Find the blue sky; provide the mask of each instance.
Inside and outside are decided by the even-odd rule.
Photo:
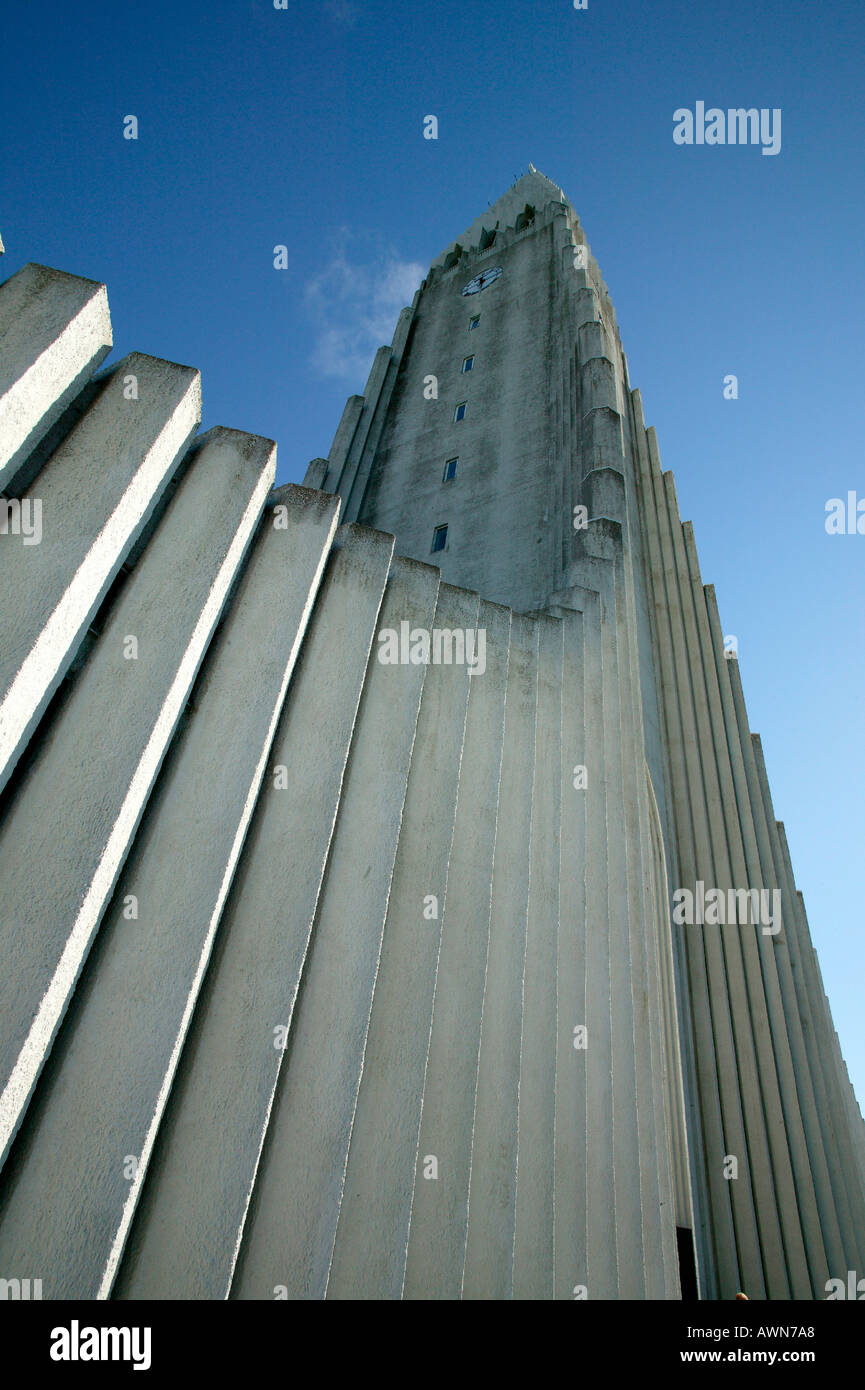
[[[704,580],[715,583],[725,632],[735,633],[752,728],[761,733],[778,817],[784,820],[842,1046],[861,1102],[865,1104],[863,879],[865,855],[865,536],[827,536],[825,501],[853,490],[865,498],[862,437],[863,295],[865,15],[858,3],[734,0],[723,6],[607,0],[474,3],[362,0],[233,0],[198,4],[11,3],[4,8],[1,77],[0,227],[6,246],[3,279],[30,259],[107,282],[118,358],[134,348],[202,369],[205,420],[276,438],[280,481],[299,481],[310,458],[327,452],[347,394],[362,390],[369,365],[432,258],[532,163],[566,190],[613,294],[633,382],[658,433],[663,466],[674,469],[682,515],[694,521]],[[782,149],[776,157],[752,147],[676,147],[672,139],[674,109],[706,105],[782,108]],[[422,139],[423,116],[438,115],[439,140]],[[122,139],[124,115],[139,117],[139,140]],[[273,270],[273,246],[289,246],[289,269]],[[739,400],[723,400],[723,377],[738,375]]]

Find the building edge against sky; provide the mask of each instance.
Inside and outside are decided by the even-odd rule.
[[[701,583],[692,528],[680,522],[672,474],[662,473],[654,431],[645,429],[639,392],[631,389],[612,302],[564,191],[532,167],[436,258],[411,307],[401,313],[392,344],[378,352],[364,395],[349,398],[328,459],[314,461],[305,479],[342,495],[347,516],[394,533],[399,552],[433,560],[447,579],[521,611],[561,612],[580,586],[595,590],[600,558],[590,533],[611,532],[623,549],[651,804],[659,810],[668,884],[697,887],[771,890],[788,911],[783,928],[751,931],[682,923],[672,926],[689,1125],[704,1269],[715,1259],[718,1271],[761,1265],[767,1296],[804,1296],[810,1280],[822,1289],[822,1256],[860,1268],[865,1237],[861,1116],[840,1055],[781,824],[774,817],[758,736],[749,732],[737,663],[725,646],[713,589]],[[835,1156],[836,1137],[844,1152],[849,1191]],[[826,1101],[835,1109],[837,1126],[824,1115]],[[679,1063],[668,1053],[668,1070],[678,1076]],[[749,1270],[752,1295],[761,1285]]]
[[[748,726],[736,660],[727,659],[712,588],[702,585],[693,539],[629,381],[612,305],[573,211],[559,188],[532,169],[442,253],[373,365],[364,395],[349,399],[328,460],[313,461],[303,487],[276,489],[273,442],[219,427],[197,438],[201,388],[197,372],[136,353],[93,378],[112,341],[105,287],[31,264],[0,287],[5,359],[0,380],[0,469],[13,523],[40,504],[40,544],[7,527],[0,578],[22,601],[0,617],[2,958],[0,962],[0,1278],[45,1278],[45,1297],[679,1298],[697,1276],[702,1297],[825,1298],[827,1281],[865,1267],[865,1131],[845,1070],[757,739]],[[382,634],[408,629],[485,632],[485,666],[380,661]],[[757,904],[757,921],[713,923],[714,902]],[[684,889],[697,913],[670,920]]]

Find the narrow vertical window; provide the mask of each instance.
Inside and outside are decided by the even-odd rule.
[[[443,479],[444,483],[451,480],[456,476],[458,457],[454,457],[447,460],[444,467]]]
[[[445,524],[434,529],[431,549],[432,553],[438,552],[444,550],[446,545],[447,540],[448,526]]]
[[[463,362],[462,369],[463,374],[473,369],[474,357],[475,356],[471,355],[465,358]]]
[[[455,407],[453,419],[456,422],[463,420],[466,414],[467,402],[463,401],[458,403]]]

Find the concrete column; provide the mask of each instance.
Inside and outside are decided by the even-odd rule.
[[[42,537],[39,545],[26,545],[21,538],[6,537],[0,559],[0,579],[4,592],[16,593],[16,603],[0,607],[0,788],[4,785],[35,726],[71,662],[87,628],[199,424],[201,412],[200,376],[196,371],[134,353],[124,360],[108,385],[27,490],[26,498],[42,508]],[[129,400],[124,383],[132,375],[137,381],[137,399]]]
[[[321,458],[316,458],[308,465],[303,482],[303,487],[314,489],[323,489],[328,473],[328,461]]]
[[[586,801],[586,1013],[587,1045],[585,1051],[577,1054],[577,1064],[585,1058],[586,1088],[587,1248],[585,1278],[575,1277],[576,1284],[586,1285],[589,1300],[616,1298],[618,1289],[615,1193],[613,1163],[613,1108],[610,958],[610,886],[608,872],[609,847],[606,827],[607,743],[605,736],[606,709],[604,699],[600,595],[587,593],[583,595],[585,751],[588,782]]]
[[[451,1133],[448,1148],[448,1188],[439,1215],[444,1227],[434,1234],[435,1249],[441,1253],[439,1296],[448,1297],[454,1287],[468,1298],[507,1298],[512,1296],[522,1009],[532,823],[538,676],[538,621],[515,615],[512,624],[488,953],[480,1030],[480,1046],[475,1056],[462,1059],[460,1080],[467,1093],[475,1089],[470,1149]],[[426,1133],[432,1136],[432,1111],[425,1106]]]
[[[554,1225],[557,1023],[557,982],[559,918],[560,834],[562,814],[560,773],[563,725],[562,689],[564,624],[557,618],[539,619],[538,679],[525,961],[522,991],[522,1035],[520,1051],[513,1288],[515,1298],[553,1299],[555,1286]],[[567,810],[572,810],[572,797],[568,797]]]
[[[730,1297],[740,1288],[740,1259],[746,1257],[751,1267],[759,1259],[752,1205],[747,1187],[723,1180],[723,1158],[738,1143],[738,1152],[744,1153],[735,1062],[728,1010],[716,995],[714,1010],[710,1004],[709,963],[701,927],[680,927],[678,934],[688,964],[689,990],[695,1037],[695,1060],[701,1104],[700,1119],[705,1135],[705,1170],[712,1217],[712,1240],[721,1289]],[[697,880],[694,810],[691,805],[693,785],[685,750],[696,742],[691,698],[689,666],[683,639],[679,593],[672,548],[669,515],[654,431],[647,431],[650,467],[651,504],[655,525],[649,532],[651,570],[660,643],[663,704],[676,820],[677,859],[683,885]],[[717,951],[713,960],[714,976],[718,977]],[[762,1275],[755,1296],[763,1294]]]
[[[777,1056],[787,1132],[796,1174],[798,1206],[806,1222],[806,1245],[814,1293],[821,1295],[827,1274],[822,1273],[830,1249],[840,1250],[840,1238],[798,1006],[791,964],[789,938],[793,925],[794,905],[785,884],[782,889],[783,931],[774,939],[759,933],[755,942],[761,955],[773,1043]],[[761,796],[753,799],[746,766],[752,755],[743,701],[738,710],[731,679],[735,663],[724,656],[722,630],[713,588],[706,585],[704,593],[709,640],[714,658],[732,788],[727,782],[724,793],[724,809],[737,810],[744,858],[743,881],[754,887],[778,888]],[[726,763],[720,769],[726,776]]]
[[[769,1298],[788,1297],[790,1293],[772,1176],[769,1147],[761,1101],[739,928],[721,930],[717,925],[684,929],[689,948],[696,933],[702,934],[709,970],[710,1000],[715,1018],[716,1055],[720,1052],[717,1008],[723,1019],[722,1028],[730,1027],[729,1084],[726,1141],[726,1153],[736,1157],[743,1177],[747,1177],[759,1243],[746,1259],[743,1238],[738,1239],[747,1294],[751,1295],[751,1286],[764,1277]],[[690,699],[693,741],[686,740],[685,749],[696,837],[696,877],[709,886],[730,887],[730,874],[717,800],[709,794],[706,780],[712,767],[705,755],[712,747],[702,670],[693,663],[699,660],[699,649],[681,528],[672,475],[664,474],[669,521],[672,569],[678,591],[685,669],[690,675]],[[731,1179],[734,1210],[744,1184]],[[746,1230],[752,1232],[746,1215]]]
[[[556,1097],[555,1112],[554,1298],[573,1301],[575,1286],[586,1284],[587,1171],[586,1052],[575,1047],[575,1029],[586,1024],[586,814],[589,788],[575,788],[575,770],[589,763],[585,732],[583,638],[583,614],[562,609],[563,635],[560,861],[559,874],[559,926],[555,999],[557,1024],[555,1076]]]
[[[432,1025],[425,1073],[418,1156],[402,1296],[409,1299],[460,1298],[465,1254],[469,1163],[475,1112],[479,1049],[491,916],[491,891],[497,835],[509,669],[513,653],[510,610],[482,602],[478,621],[486,625],[488,668],[483,678],[473,678],[470,692],[446,904],[442,928]],[[421,1166],[428,1155],[437,1159],[439,1179],[426,1180]],[[517,624],[514,640],[525,645],[527,623]]]
[[[292,486],[277,496],[286,515],[268,512],[230,610],[210,648],[195,692],[195,709],[169,753],[65,1019],[59,1055],[48,1064],[5,1173],[0,1236],[0,1267],[44,1269],[43,1293],[46,1298],[90,1299],[108,1295],[135,1207],[238,858],[259,791],[276,724],[336,524],[339,500]]]
[[[802,1223],[819,1244],[819,1225],[789,1051],[781,1042],[786,1036],[773,949],[759,925],[727,924],[722,932],[728,959],[741,974],[745,992],[746,1037],[751,1037],[761,1103],[758,1133],[764,1133],[770,1161],[773,1186],[771,1201],[778,1216],[768,1219],[784,1233],[782,1253],[793,1297],[809,1298],[811,1290]],[[751,883],[735,801],[729,751],[721,707],[715,651],[711,640],[692,527],[686,522],[680,527],[683,551],[683,601],[693,621],[693,650],[698,666],[693,688],[705,731],[703,749],[714,748],[713,756],[702,757],[703,773],[712,829],[714,877],[710,883],[724,889],[762,887],[759,875]],[[800,1160],[794,1183],[792,1151]],[[773,1044],[773,1020],[778,1026],[777,1049]],[[764,1260],[769,1256],[764,1238]]]
[[[634,1009],[632,983],[631,914],[639,915],[643,905],[632,901],[628,862],[634,851],[634,839],[627,825],[632,812],[626,805],[627,686],[622,678],[627,659],[626,640],[619,608],[623,601],[621,560],[618,554],[608,570],[602,593],[602,668],[605,752],[605,775],[609,925],[609,964],[612,1058],[613,1165],[615,1190],[618,1298],[645,1298],[645,1262],[640,1181],[640,1155],[638,1135]]]
[[[378,349],[364,390],[344,462],[335,487],[344,500],[344,515],[349,522],[356,520],[361,507],[368,469],[370,440],[380,432],[384,412],[379,407],[388,402],[395,373],[391,372],[392,352],[390,346],[383,346]],[[337,436],[347,437],[350,421],[355,415],[355,408],[350,413],[347,405]]]
[[[296,997],[332,836],[357,711],[393,547],[393,538],[349,526],[337,532],[337,548],[328,563],[273,743],[252,825],[220,926],[215,956],[205,980],[160,1133],[113,1297],[227,1297],[296,1004]],[[255,1284],[252,1296],[273,1298],[276,1276]]]
[[[832,1055],[833,1028],[826,1012],[826,1003],[818,973],[800,895],[796,893],[791,864],[783,851],[779,824],[775,819],[759,736],[751,735],[751,741],[760,787],[780,880],[787,885],[786,899],[793,902],[795,909],[789,938],[794,969],[802,982],[810,1011],[815,1069],[822,1073],[825,1101],[820,1109],[827,1149],[837,1156],[837,1163],[831,1167],[840,1229],[851,1269],[863,1262],[860,1254],[865,1218],[858,1191],[851,1181],[855,1167],[847,1136],[837,1123],[841,1097],[839,1079]]]
[[[425,678],[364,1059],[341,1206],[327,1288],[327,1298],[399,1298],[401,1294],[412,1199],[419,1168],[421,1181],[440,1182],[445,1176],[426,1177],[424,1156],[418,1154],[418,1136],[443,914],[447,912],[455,818],[470,685],[488,680],[489,670],[470,678],[467,666],[430,665]],[[441,584],[434,622],[438,629],[478,629],[478,596]]]
[[[640,682],[636,605],[631,566],[623,556],[615,571],[616,646],[619,677],[622,785],[627,861],[628,921],[627,953],[621,953],[630,978],[630,997],[624,1001],[633,1023],[633,1063],[626,1064],[629,1084],[633,1084],[636,1137],[634,1160],[639,1193],[644,1297],[678,1296],[678,1265],[670,1175],[668,1126],[664,1110],[664,1096],[659,1043],[662,1030],[661,1004],[657,974],[658,903],[648,892],[651,873],[652,849]]]
[[[0,944],[0,1013],[6,1022],[0,1048],[0,1156],[5,1156],[66,1007],[100,919],[111,894],[171,738],[272,483],[275,470],[275,446],[269,441],[216,429],[203,438],[192,463],[147,550],[111,610],[102,635],[70,690],[59,724],[41,744],[6,813],[0,833],[0,880],[4,884]]]
[[[662,979],[666,979],[666,1038],[670,1117],[676,1135],[673,1146],[677,1225],[694,1227],[698,1272],[703,1297],[715,1295],[715,1256],[712,1249],[712,1227],[704,1198],[708,1173],[702,1141],[702,1125],[698,1111],[698,1090],[693,1041],[694,1029],[686,976],[686,954],[680,928],[669,922],[669,945],[661,954]],[[633,392],[634,434],[636,441],[636,465],[634,469],[645,556],[645,576],[658,673],[658,736],[677,756],[662,761],[663,770],[683,784],[683,761],[681,757],[681,720],[674,692],[674,662],[659,530],[659,513],[655,490],[662,476],[655,456],[650,454],[639,392]],[[665,896],[668,903],[670,879],[679,880],[676,835],[670,825],[660,858],[667,860],[658,869],[659,880],[664,880],[663,867],[670,867]],[[733,1261],[737,1260],[727,1192],[723,1182],[718,1189],[719,1200],[726,1204],[725,1237],[721,1253]],[[720,1108],[709,1109],[708,1126],[720,1148]],[[691,1142],[682,1133],[686,1108],[690,1119]],[[666,803],[673,805],[670,784],[665,780]],[[663,686],[669,694],[662,700]]]
[[[364,405],[364,396],[354,395],[348,398],[328,456],[328,465],[335,491],[339,490],[345,464]]]
[[[273,1297],[275,1288],[285,1288],[288,1298],[322,1298],[326,1287],[360,1077],[425,669],[424,665],[384,665],[378,660],[379,644],[375,640],[368,667],[299,994],[292,1012],[286,1060],[270,1110],[267,1140],[257,1172],[254,1219],[245,1231],[244,1271],[256,1281],[255,1297]],[[209,1290],[231,1278],[234,1252],[226,1237],[240,1235],[234,1207],[223,1215],[223,1196],[211,1181],[203,1193],[208,1206],[192,1227],[176,1290]],[[395,560],[380,612],[379,628],[431,627],[439,582],[438,571],[415,561]],[[144,1227],[136,1261],[123,1285],[124,1298],[147,1297],[165,1278],[164,1229],[160,1241],[150,1238],[150,1225]],[[170,1154],[172,1191],[184,1194],[174,1209],[190,1219],[182,1157],[178,1147]],[[200,1130],[193,1113],[200,1103],[189,1097],[190,1112],[182,1131],[185,1144],[195,1146]],[[272,1009],[258,1037],[273,1050]],[[246,1297],[243,1271],[236,1292]],[[197,1160],[202,1165],[211,1158],[207,1147]],[[223,1026],[217,1034],[226,1044],[230,1035]]]
[[[0,369],[0,492],[5,489],[29,454],[96,369],[113,345],[106,287],[102,284],[32,263],[25,266],[0,287],[0,341],[4,342]]]

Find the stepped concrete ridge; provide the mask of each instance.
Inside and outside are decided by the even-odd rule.
[[[0,1278],[40,1280],[44,1299],[734,1299],[824,1299],[828,1281],[865,1268],[865,1129],[843,1061],[757,737],[749,727],[737,661],[725,652],[717,605],[628,370],[608,292],[565,193],[533,167],[441,253],[373,363],[364,393],[348,400],[328,457],[311,462],[303,486],[277,486],[274,441],[220,426],[202,434],[199,372],[135,352],[104,369],[113,341],[105,286],[31,263],[0,287]],[[769,926],[759,912],[710,916],[712,890],[720,902],[777,904]],[[697,891],[699,915],[672,910]]]

